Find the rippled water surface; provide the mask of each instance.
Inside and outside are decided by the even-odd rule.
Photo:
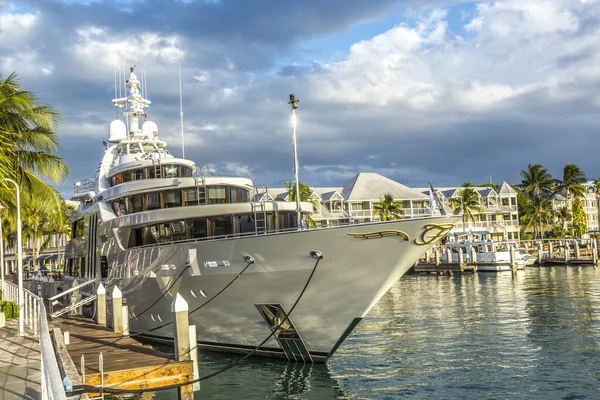
[[[306,365],[256,358],[248,360],[243,364],[203,383],[197,399],[336,399],[455,398],[470,399],[493,398],[600,399],[600,270],[585,266],[574,267],[531,268],[517,273],[484,273],[449,276],[405,276],[386,294],[350,336],[327,365]],[[201,376],[217,370],[238,357],[209,353],[200,353]],[[175,399],[174,393],[162,392],[156,399]]]

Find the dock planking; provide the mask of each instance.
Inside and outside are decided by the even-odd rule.
[[[68,352],[80,376],[82,375],[80,359],[83,354],[85,363],[85,384],[96,385],[100,383],[99,353],[103,353],[104,379],[105,387],[125,389],[147,389],[174,384],[186,383],[193,380],[193,366],[191,361],[177,362],[173,356],[165,354],[130,337],[115,333],[109,328],[96,324],[94,321],[78,315],[65,317],[52,321],[52,326],[58,328],[63,332],[69,332],[70,344],[66,346]]]

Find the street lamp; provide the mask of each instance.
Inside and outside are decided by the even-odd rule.
[[[299,100],[295,98],[295,94],[290,94],[288,104],[292,105],[291,106],[291,120],[293,149],[294,163],[294,175],[296,195],[296,203],[297,223],[300,224],[301,220],[301,206],[300,189],[298,171],[299,167],[298,164],[298,160],[296,138],[296,125],[297,127],[296,113],[295,113],[299,106],[298,107]]]
[[[18,285],[18,297],[19,319],[19,333],[22,337],[24,334],[24,306],[23,299],[24,295],[23,290],[22,250],[22,225],[21,220],[20,197],[20,186],[13,180],[5,177],[4,180],[13,184],[16,190],[17,208],[17,249]]]

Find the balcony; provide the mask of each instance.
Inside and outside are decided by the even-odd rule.
[[[353,210],[349,212],[349,213],[351,217],[371,217],[372,215],[372,211],[368,210]]]

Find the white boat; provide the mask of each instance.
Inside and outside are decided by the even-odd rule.
[[[513,241],[502,241],[498,242],[490,239],[483,239],[481,234],[471,233],[461,235],[454,241],[446,243],[446,248],[451,250],[452,263],[459,263],[459,251],[462,251],[464,261],[477,265],[477,271],[512,271],[511,252],[511,246],[515,249],[514,256],[517,269],[524,269],[528,262],[517,248],[517,243]],[[445,252],[440,259],[444,263],[448,262],[448,256]]]
[[[207,349],[255,354],[314,362],[325,362],[359,322],[398,279],[438,240],[447,234],[460,216],[442,216],[313,229],[299,229],[296,203],[281,201],[256,202],[257,190],[249,179],[208,176],[199,173],[193,161],[175,157],[168,152],[166,143],[159,139],[157,124],[150,121],[141,122],[150,103],[140,93],[140,83],[132,69],[126,85],[129,91],[128,97],[113,99],[114,104],[125,109],[126,123],[118,119],[110,123],[108,143],[95,177],[76,185],[73,199],[82,202],[73,219],[73,238],[65,249],[67,280],[102,282],[110,294],[114,284],[120,288],[131,315],[130,331],[160,338],[172,338],[171,305],[178,292],[188,303],[190,323],[196,325],[198,344]],[[312,204],[302,203],[303,209],[309,210]]]

